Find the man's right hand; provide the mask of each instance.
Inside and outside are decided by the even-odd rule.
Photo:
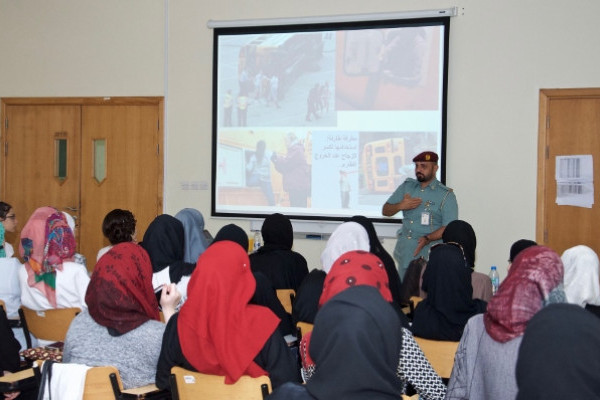
[[[412,197],[408,194],[405,194],[403,199],[398,205],[401,210],[409,210],[413,209],[417,207],[421,204],[422,200],[421,198],[417,197]]]

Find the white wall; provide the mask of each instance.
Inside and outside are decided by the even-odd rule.
[[[493,1],[489,0],[371,0],[306,0],[301,2],[276,0],[211,2],[192,0],[52,0],[0,0],[0,96],[165,96],[167,100],[165,184],[165,211],[172,214],[184,207],[195,207],[209,215],[210,191],[182,191],[181,182],[210,182],[212,61],[212,31],[205,26],[208,19],[224,20],[388,12],[458,6],[461,14],[451,20],[450,39],[447,184],[455,190],[459,203],[459,217],[472,223],[478,236],[477,269],[487,273],[491,264],[496,264],[504,278],[509,246],[515,239],[535,237],[538,94],[540,88],[600,87],[600,24],[596,23],[600,10],[600,2],[593,0],[568,1],[564,0]],[[320,252],[325,245],[322,241],[296,240],[295,248],[306,256],[311,266],[317,266]],[[214,232],[227,221],[207,218],[208,228]],[[391,251],[394,241],[386,239],[385,244]]]

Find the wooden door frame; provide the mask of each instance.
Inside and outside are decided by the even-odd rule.
[[[547,189],[545,185],[549,163],[553,161],[549,159],[549,134],[550,118],[549,113],[551,101],[559,99],[573,99],[600,98],[600,88],[570,88],[568,89],[541,89],[539,97],[538,143],[538,159],[537,182],[536,241],[539,244],[546,245],[548,241],[548,234],[546,228],[546,217],[545,200]]]
[[[2,124],[0,124],[0,149],[5,149],[7,145],[6,135],[7,123],[7,107],[17,105],[31,106],[48,105],[105,105],[109,106],[124,105],[156,105],[159,111],[158,132],[158,155],[157,176],[159,177],[157,186],[157,215],[162,213],[163,205],[164,179],[164,155],[163,151],[164,137],[164,97],[159,97],[154,97],[21,97],[5,97],[0,99]],[[0,175],[1,179],[0,186],[0,195],[2,199],[7,199],[6,186],[6,157],[4,157],[5,151],[0,151],[1,162],[0,165]]]

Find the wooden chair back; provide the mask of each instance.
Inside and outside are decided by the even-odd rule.
[[[173,400],[189,400],[187,399],[218,400],[224,399],[233,400],[263,400],[271,391],[271,383],[268,376],[263,376],[255,378],[247,376],[243,376],[235,383],[230,385],[224,383],[225,378],[222,376],[211,375],[190,371],[180,367],[173,367],[171,370],[171,391]]]
[[[300,321],[296,323],[296,326],[299,331],[299,338],[300,338],[306,335],[307,333],[312,331],[315,325],[307,322]]]
[[[430,340],[418,337],[414,337],[417,343],[423,351],[425,356],[428,360],[438,375],[443,378],[450,378],[450,377],[454,363],[454,359],[458,346],[459,342]]]
[[[56,341],[64,341],[70,324],[73,319],[81,310],[77,307],[73,308],[54,309],[42,311],[34,311],[22,305],[19,310],[19,314],[22,322],[25,335],[28,342],[28,347],[32,347],[29,341],[29,333],[40,339]]]
[[[160,394],[165,395],[167,391],[160,391],[154,384],[128,389],[123,389],[123,385],[118,370],[113,366],[92,367],[87,371],[84,389],[83,400],[97,400],[114,399],[118,400],[125,399],[149,399],[157,396]]]
[[[85,386],[84,387],[83,400],[92,400],[117,399],[119,394],[122,389],[122,382],[117,368],[113,366],[103,366],[99,367],[94,367],[89,369],[86,374]],[[118,392],[116,394],[111,379],[111,374],[114,374]]]
[[[413,312],[415,307],[424,299],[418,296],[411,296],[409,300],[410,300],[411,304],[412,304],[413,310]]]
[[[24,369],[14,373],[8,373],[1,377],[0,378],[0,393],[4,393],[16,391],[22,391],[40,387],[39,386],[41,376],[38,365],[34,364],[32,368]],[[4,398],[1,394],[0,398]]]
[[[295,290],[293,289],[277,289],[276,292],[279,300],[287,313],[290,314],[292,313],[292,305],[295,298]]]

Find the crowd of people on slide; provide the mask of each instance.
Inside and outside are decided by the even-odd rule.
[[[420,399],[600,399],[598,343],[600,328],[600,264],[595,251],[584,245],[574,246],[561,255],[530,240],[518,240],[510,247],[508,273],[495,294],[491,293],[489,277],[476,271],[476,234],[469,222],[456,219],[447,224],[439,242],[431,247],[426,258],[416,258],[399,270],[379,239],[370,219],[358,215],[340,224],[324,244],[319,266],[308,266],[305,257],[293,249],[294,233],[289,217],[278,213],[267,216],[261,228],[264,245],[249,255],[248,233],[237,224],[224,225],[209,241],[201,211],[190,208],[156,217],[139,238],[134,211],[117,209],[108,212],[100,228],[109,244],[99,250],[95,262],[78,254],[73,217],[50,206],[36,209],[20,230],[13,206],[0,201],[0,298],[6,306],[0,312],[0,370],[7,374],[19,370],[26,341],[16,313],[21,305],[37,311],[78,306],[82,311],[72,320],[64,343],[63,362],[91,366],[113,365],[118,369],[125,389],[152,384],[169,392],[172,366],[222,376],[225,384],[235,383],[242,376],[269,376],[273,390],[268,399],[399,399],[401,394],[418,394]],[[432,367],[414,337],[459,342],[450,379],[442,379]],[[297,292],[290,315],[278,300],[275,290],[291,288]],[[314,323],[314,330],[295,344],[296,322]],[[412,314],[405,314],[405,307],[410,296],[422,297]],[[9,392],[4,398],[37,398],[35,393]],[[4,235],[19,232],[15,249]],[[35,346],[46,343],[42,337],[34,339]]]

